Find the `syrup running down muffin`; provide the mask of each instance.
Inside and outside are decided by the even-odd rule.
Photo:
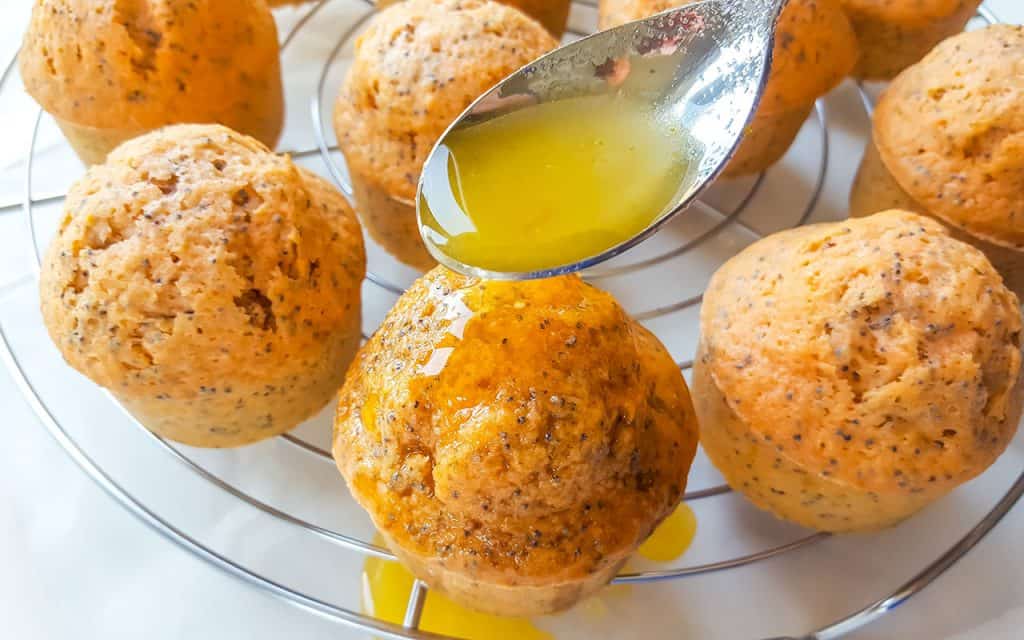
[[[27,91],[53,116],[82,161],[88,165],[102,162],[110,151],[124,141],[161,126],[178,123],[221,123],[274,147],[283,125],[283,103],[276,25],[264,0],[36,0],[19,58],[21,75]]]
[[[573,276],[525,282],[475,281],[438,267],[419,280],[403,295],[351,367],[342,391],[335,424],[334,455],[354,497],[368,512],[391,549],[420,579],[466,606],[501,615],[532,616],[565,609],[609,581],[632,552],[675,507],[683,493],[696,446],[697,428],[686,384],[676,364],[655,337],[629,317],[613,298]]]
[[[1019,65],[1024,56],[1024,26],[998,25],[956,36],[940,44],[925,59],[900,74],[883,95],[874,112],[872,137],[851,193],[850,208],[853,216],[869,215],[885,208],[897,207],[932,216],[947,225],[954,236],[981,249],[1001,273],[1007,286],[1019,296],[1024,295],[1024,76]]]
[[[704,450],[732,487],[777,516],[819,530],[836,532],[872,530],[895,524],[984,471],[1003,452],[1017,430],[1022,404],[1019,301],[980,251],[949,236],[938,222],[912,213],[891,211],[861,219],[811,226],[778,233],[753,244],[725,264],[710,281],[701,312],[701,340],[693,379]]]
[[[366,264],[358,222],[339,192],[323,180],[274,154],[256,140],[217,125],[180,125],[154,131],[118,147],[103,164],[93,166],[68,194],[63,221],[43,260],[40,287],[43,317],[53,340],[71,366],[108,390],[147,428],[170,439],[196,446],[225,447],[249,443],[287,431],[325,406],[337,391],[360,340],[360,287]]]
[[[407,0],[379,12],[357,42],[354,61],[336,102],[334,120],[335,132],[351,175],[359,214],[372,238],[396,258],[411,266],[425,269],[435,264],[420,239],[414,203],[418,179],[423,164],[440,135],[472,101],[510,73],[558,45],[539,24],[516,9],[488,0]]]
[[[853,69],[858,53],[854,31],[835,0],[791,0],[779,19],[770,74],[762,100],[735,155],[723,173],[727,177],[759,173],[779,161],[792,144],[819,97],[829,92]],[[695,0],[599,0],[599,27],[606,29],[677,7],[689,5]]]

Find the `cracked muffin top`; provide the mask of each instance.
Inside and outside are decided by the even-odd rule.
[[[51,115],[87,127],[144,130],[178,122],[218,122],[255,136],[271,146],[280,132],[283,108],[276,25],[264,0],[194,0],[187,2],[167,0],[36,0],[19,58],[21,74],[27,90]]]
[[[697,442],[696,423],[686,384],[676,364],[655,337],[631,319],[611,296],[572,276],[525,282],[504,282],[467,279],[439,266],[419,280],[404,294],[354,362],[342,390],[335,425],[334,456],[356,499],[368,510],[378,528],[408,553],[442,559],[445,567],[483,580],[537,585],[577,579],[624,559],[674,507],[682,495]]]
[[[555,39],[538,23],[516,9],[490,0],[405,0],[376,14],[365,32],[357,40],[353,63],[339,94],[334,115],[335,130],[347,163],[353,169],[393,196],[413,200],[422,164],[442,133],[471,102],[509,74],[558,45]]]
[[[947,39],[917,64],[905,70],[889,86],[876,107],[874,118],[874,140],[886,167],[901,187],[926,209],[949,224],[992,243],[1024,250],[1024,26],[995,25]]]
[[[853,68],[859,55],[855,32],[835,0],[790,0],[779,19],[769,79],[758,110],[762,114],[771,114],[805,105],[834,88]],[[696,0],[599,0],[599,20],[601,27],[606,29],[677,7],[693,4]]]
[[[938,222],[909,212],[889,211],[868,217],[784,231],[753,244],[724,265],[711,280],[701,313],[702,341],[711,375],[733,412],[743,420],[751,434],[808,471],[865,489],[952,487],[980,473],[1004,450],[1017,428],[1021,407],[1021,319],[1017,299],[979,249],[952,238]]]
[[[94,166],[69,190],[59,230],[44,257],[40,285],[43,317],[52,338],[70,364],[97,383],[127,395],[187,397],[234,380],[239,386],[280,378],[293,369],[296,381],[320,355],[322,344],[340,331],[351,332],[352,314],[358,315],[365,259],[359,226],[340,194],[321,179],[296,167],[288,157],[275,155],[256,140],[218,125],[179,125],[152,132],[119,146],[104,164]]]

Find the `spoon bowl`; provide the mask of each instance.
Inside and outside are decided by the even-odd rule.
[[[776,21],[787,0],[705,0],[595,34],[558,48],[511,75],[473,102],[442,136],[425,163],[418,187],[417,206],[421,235],[430,253],[443,265],[469,276],[514,280],[548,277],[582,270],[612,258],[643,241],[691,203],[716,178],[731,159],[757,107],[770,70]],[[676,131],[685,132],[685,172],[673,175],[679,187],[660,203],[661,211],[643,211],[645,224],[630,230],[624,238],[602,234],[602,243],[587,245],[588,255],[573,255],[571,259],[542,261],[522,271],[464,262],[450,250],[461,234],[473,231],[473,218],[464,209],[449,143],[496,119],[559,102],[613,95],[624,103],[648,106],[652,117]],[[514,201],[516,192],[503,194]],[[584,229],[589,237],[598,229]]]

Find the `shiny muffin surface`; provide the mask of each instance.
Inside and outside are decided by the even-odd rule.
[[[633,321],[611,297],[574,276],[518,283],[466,279],[439,266],[412,285],[356,359],[342,389],[335,427],[334,455],[351,491],[401,557],[430,558],[446,572],[459,573],[475,581],[512,587],[558,585],[616,568],[680,500],[698,437],[688,391],[679,369],[655,337]]]
[[[825,530],[870,529],[892,523],[982,472],[1001,454],[1016,431],[1021,412],[1021,320],[1017,299],[980,251],[949,236],[938,222],[915,214],[893,211],[864,218],[785,231],[757,242],[726,263],[712,279],[701,314],[702,334],[695,379],[705,449],[734,486],[779,516]],[[739,453],[752,443],[759,449],[746,457]]]

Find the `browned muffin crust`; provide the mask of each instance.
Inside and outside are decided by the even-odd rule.
[[[926,58],[901,74],[884,93],[875,110],[873,139],[883,161],[899,185],[930,213],[950,225],[989,242],[1020,250],[1024,249],[1024,74],[1021,69],[1024,52],[1024,27],[1013,25],[997,25],[953,37],[939,45]]]
[[[1001,454],[1017,430],[1022,402],[1019,301],[980,251],[949,236],[938,222],[911,213],[891,211],[860,219],[814,226],[778,233],[754,244],[726,263],[712,279],[701,310],[702,337],[694,381],[704,449],[734,487],[774,514],[814,528],[833,531],[868,530],[892,524],[982,472]]]
[[[981,4],[981,0],[840,0],[856,32],[862,55],[851,75],[862,79],[887,80],[896,76],[899,72],[918,61],[944,39],[961,31]]]
[[[539,22],[555,37],[561,37],[565,30],[572,2],[568,0],[496,0],[504,4],[519,9]],[[376,6],[381,9],[405,0],[378,0]]]
[[[487,0],[406,0],[377,14],[357,42],[354,60],[338,97],[335,110],[335,131],[350,168],[394,196],[413,201],[420,169],[438,137],[473,100],[511,72],[556,46],[555,40],[536,23],[515,9]]]
[[[565,608],[606,582],[625,559],[675,505],[682,494],[695,449],[696,425],[686,385],[676,365],[657,339],[631,319],[612,298],[574,276],[520,283],[470,280],[438,267],[419,280],[401,299],[357,357],[343,386],[335,426],[334,454],[352,492],[393,547],[421,578],[467,605],[503,614],[533,615]]]
[[[488,0],[406,0],[377,13],[357,42],[354,60],[336,101],[334,117],[335,132],[352,178],[359,214],[372,239],[404,263],[425,270],[436,264],[420,241],[414,204],[417,183],[423,163],[441,134],[471,102],[504,77],[557,45],[555,39],[539,24],[516,9]]]
[[[780,17],[773,53],[773,63],[764,95],[741,144],[725,171],[727,177],[756,173],[764,170],[781,159],[791,145],[818,98],[839,84],[855,65],[858,53],[854,32],[835,0],[791,0]],[[673,8],[690,4],[695,0],[599,0],[599,23],[602,28],[609,28]]]
[[[52,339],[72,366],[116,395],[148,428],[173,439],[200,446],[234,446],[284,432],[325,406],[339,386],[360,337],[360,286],[365,267],[361,234],[353,214],[335,188],[254,140],[217,125],[178,125],[153,132],[118,147],[104,164],[94,166],[69,191],[62,223],[43,260],[40,289],[43,317]]]
[[[21,75],[27,90],[58,122],[86,163],[100,162],[118,143],[155,128],[179,122],[220,123],[274,146],[283,124],[283,105],[276,25],[264,0],[36,0],[19,58]]]

